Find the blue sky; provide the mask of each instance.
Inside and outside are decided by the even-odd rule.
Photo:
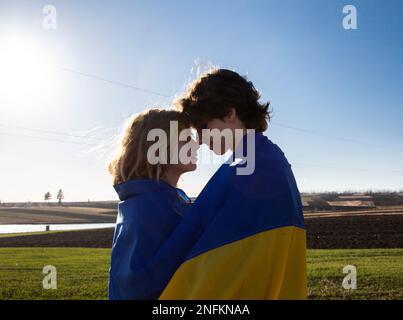
[[[200,2],[180,1],[13,1],[0,0],[0,36],[11,34],[16,38],[27,39],[34,44],[37,56],[46,56],[53,62],[45,66],[40,86],[33,76],[31,82],[38,87],[35,93],[10,96],[0,89],[0,201],[40,201],[47,190],[55,194],[60,187],[64,189],[67,200],[97,200],[116,199],[106,167],[115,147],[115,141],[124,120],[131,114],[153,106],[167,107],[196,75],[192,68],[205,68],[209,63],[245,74],[272,104],[274,120],[265,134],[281,147],[292,165],[301,191],[403,189],[403,58],[403,4],[400,0],[376,1],[206,1]],[[197,195],[218,165],[201,165],[198,171],[184,175],[180,185],[191,195]],[[356,5],[358,17],[358,30],[346,30],[342,28],[343,8],[347,4]],[[66,68],[162,93],[169,97],[155,95],[61,70]],[[47,3],[57,8],[57,30],[44,30],[42,9]],[[81,135],[87,134],[103,140],[91,140],[13,128],[9,126],[39,129]],[[57,139],[69,142],[48,141]],[[97,144],[92,146],[77,143]]]

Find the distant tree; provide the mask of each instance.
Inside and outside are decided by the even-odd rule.
[[[49,200],[53,199],[52,198],[52,196],[50,192],[46,192],[44,196],[44,200],[48,202],[49,205]]]
[[[64,200],[64,194],[62,189],[59,189],[57,196],[57,199],[60,201],[58,202],[60,206],[62,203],[63,198]]]

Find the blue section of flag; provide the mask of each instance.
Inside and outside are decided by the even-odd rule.
[[[193,211],[199,211],[203,212],[204,227],[203,232],[197,242],[188,255],[187,259],[217,247],[263,231],[285,226],[293,226],[304,228],[303,210],[299,191],[290,165],[281,149],[261,133],[256,133],[255,138],[256,155],[255,160],[255,171],[250,175],[239,175],[236,171],[238,167],[248,165],[247,161],[233,167],[227,163],[221,167],[222,174],[218,176],[211,185],[202,192],[194,204]],[[210,199],[212,192],[219,195],[214,211],[207,208],[211,203]],[[243,150],[247,150],[245,138]],[[249,159],[245,153],[245,159]]]
[[[138,221],[133,220],[133,225],[126,227],[123,221],[122,231],[127,233],[127,240],[121,244],[120,249],[112,252],[111,284],[110,299],[154,299],[158,298],[179,266],[186,261],[202,253],[260,232],[286,226],[296,226],[304,229],[302,206],[298,189],[290,165],[281,150],[264,135],[257,133],[255,137],[256,152],[255,157],[255,171],[250,175],[237,175],[237,167],[249,165],[243,161],[236,165],[231,165],[232,159],[220,167],[203,190],[196,201],[185,214],[182,219],[169,219],[172,208],[168,198],[161,198],[161,193],[149,193],[149,204],[137,204],[129,207],[119,206],[122,212],[137,211]],[[130,249],[134,253],[124,261],[129,264],[120,270],[113,261],[120,259],[119,254],[125,255]],[[125,279],[123,286],[127,288],[126,295],[114,295],[114,278],[116,284]],[[152,238],[158,230],[164,230],[163,236],[157,241],[144,241],[141,237]],[[145,228],[139,229],[134,223],[140,223]],[[148,255],[138,254],[136,250],[149,253]],[[168,226],[161,229],[161,223]],[[114,238],[119,239],[118,233]],[[143,219],[148,220],[145,225]],[[243,144],[248,140],[244,138]],[[142,216],[148,215],[149,219]]]
[[[148,287],[147,280],[150,275],[147,270],[147,265],[149,261],[171,234],[180,221],[187,207],[186,203],[177,195],[179,190],[162,181],[143,179],[145,180],[131,180],[115,186],[121,201],[118,207],[118,213],[112,248],[109,288],[109,299],[156,299],[160,293],[160,290],[155,291],[153,287]]]

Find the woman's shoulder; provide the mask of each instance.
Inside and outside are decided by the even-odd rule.
[[[169,187],[160,182],[158,184],[145,182],[144,184],[137,182],[125,187],[123,192],[122,186],[120,190],[123,196],[118,206],[118,210],[122,220],[128,220],[140,222],[141,221],[152,221],[162,223],[167,219],[174,219],[182,217],[186,209],[186,204],[181,199],[176,188],[169,186]]]

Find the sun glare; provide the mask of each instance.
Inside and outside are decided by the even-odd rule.
[[[21,36],[7,35],[0,35],[0,90],[1,98],[5,98],[20,102],[30,100],[50,92],[54,86],[54,65],[50,55],[48,55],[46,49],[33,39]]]

